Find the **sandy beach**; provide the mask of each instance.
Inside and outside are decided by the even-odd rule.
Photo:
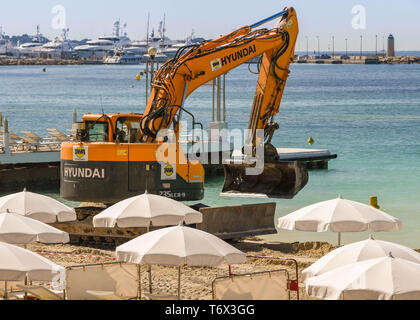
[[[300,278],[302,270],[335,248],[331,244],[323,242],[288,243],[270,243],[255,237],[251,237],[229,242],[235,247],[249,255],[280,257],[295,259],[298,263]],[[66,244],[62,245],[46,245],[37,243],[26,246],[30,250],[41,254],[45,257],[62,266],[72,266],[111,262],[114,257],[114,248],[104,249]],[[181,296],[182,300],[212,300],[212,283],[215,278],[228,275],[228,265],[213,268],[207,267],[183,267],[182,272],[182,281]],[[248,258],[246,264],[232,266],[232,273],[237,274],[285,269],[289,272],[290,279],[295,279],[295,264],[291,261]],[[177,294],[178,269],[174,267],[153,266],[152,273],[153,294],[160,295]],[[149,290],[149,280],[146,266],[142,266],[142,277],[143,299],[147,299],[143,294]],[[300,299],[308,299],[305,293],[304,285],[300,282]],[[296,299],[296,294],[292,291],[290,299]]]

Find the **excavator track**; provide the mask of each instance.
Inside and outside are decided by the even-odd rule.
[[[213,234],[225,240],[251,236],[270,234],[277,233],[274,224],[274,219],[276,203],[263,203],[261,204],[256,204],[229,206],[211,207],[202,204],[198,204],[192,207],[203,214],[203,223],[190,226]],[[141,235],[147,232],[147,228],[93,228],[93,217],[104,210],[105,206],[92,206],[84,207],[83,206],[76,208],[78,220],[72,222],[53,224],[53,226],[70,234],[70,243],[72,244],[105,248],[113,248]],[[150,231],[156,230],[160,228],[151,226]],[[237,223],[239,219],[242,223]]]

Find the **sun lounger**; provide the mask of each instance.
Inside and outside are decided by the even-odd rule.
[[[111,291],[98,291],[86,290],[86,292],[94,297],[99,300],[130,300],[116,294],[115,292]]]
[[[64,136],[66,135],[57,129],[55,128],[52,129],[47,129],[47,130],[50,134],[54,134],[52,133],[57,134],[64,135]]]
[[[27,137],[31,138],[37,141],[38,142],[42,140],[42,138],[30,131],[22,131],[26,136]]]
[[[7,300],[24,300],[24,293],[10,293],[10,291],[7,295],[7,297],[2,296],[0,297],[0,301]]]
[[[22,143],[23,141],[22,137],[18,135],[13,132],[9,132],[9,145],[11,149],[18,150],[23,150],[24,148],[24,144]],[[18,142],[19,141],[21,142]]]
[[[23,142],[23,144],[29,147],[29,149],[34,146],[37,151],[39,146],[39,141],[36,140],[30,137],[26,136],[22,136],[21,138]]]
[[[67,135],[56,129],[47,129],[48,132],[55,138],[60,142],[69,141],[70,139]]]
[[[16,140],[21,140],[22,138],[18,135],[13,132],[9,132],[9,139]]]
[[[165,295],[167,296],[159,295],[153,295],[148,293],[144,293],[145,296],[150,300],[166,301],[167,300],[178,300],[178,296],[174,295]]]
[[[12,145],[17,144],[17,141],[14,139],[10,137],[9,138],[9,145]]]
[[[25,292],[35,297],[40,300],[62,300],[64,299],[63,295],[59,294],[48,289],[42,286],[28,286],[18,285],[16,286]]]

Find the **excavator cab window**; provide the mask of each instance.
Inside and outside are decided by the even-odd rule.
[[[122,143],[133,143],[138,142],[137,138],[137,134],[140,128],[140,119],[135,119],[123,117],[122,117],[117,120],[116,129],[116,138],[117,136],[119,142]]]
[[[109,123],[105,122],[86,121],[86,128],[88,128],[88,141],[93,142],[108,142],[108,124]]]

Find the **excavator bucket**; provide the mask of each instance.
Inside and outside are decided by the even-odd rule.
[[[224,164],[225,181],[221,196],[244,197],[253,197],[276,198],[292,199],[300,190],[304,188],[308,181],[308,172],[305,166],[296,161],[294,162],[287,162],[265,163],[263,172],[259,175],[246,175],[246,169],[251,167],[251,165],[243,164]]]

